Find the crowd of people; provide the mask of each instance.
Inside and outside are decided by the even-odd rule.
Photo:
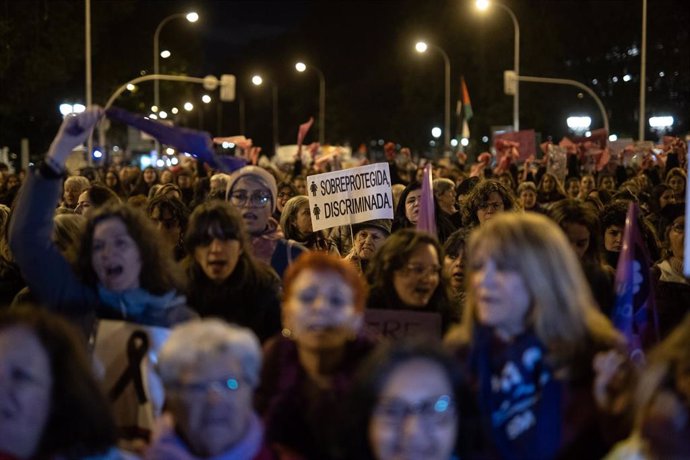
[[[574,152],[564,178],[544,160],[493,168],[490,160],[468,165],[464,156],[433,161],[434,234],[417,229],[423,197],[422,174],[408,151],[396,152],[392,143],[384,147],[393,180],[394,218],[313,231],[304,177],[318,172],[297,160],[287,171],[266,163],[224,173],[192,160],[172,170],[116,165],[67,174],[66,160],[74,148],[83,144],[103,113],[96,107],[65,120],[41,164],[23,174],[0,173],[0,459],[317,459],[423,459],[690,458],[690,280],[683,276],[687,147],[682,141],[669,142],[660,162],[612,160],[597,172],[579,164]],[[625,336],[611,324],[616,304],[616,276],[630,202],[640,207],[637,224],[650,262],[649,270],[653,333],[643,340],[646,361],[631,360]],[[439,331],[388,336],[366,322],[373,312],[424,313],[436,319]],[[124,371],[113,371],[102,353],[114,352],[114,330],[127,331],[120,353]]]

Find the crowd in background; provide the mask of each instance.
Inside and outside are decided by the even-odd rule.
[[[299,459],[604,458],[690,458],[690,280],[683,276],[687,148],[683,141],[671,141],[658,160],[629,161],[617,154],[601,170],[586,167],[577,153],[570,154],[565,176],[552,169],[547,158],[493,167],[483,157],[470,164],[464,155],[432,161],[436,235],[417,230],[423,193],[422,158],[415,162],[408,151],[386,143],[385,153],[393,180],[394,218],[313,231],[305,178],[320,171],[298,160],[281,169],[266,161],[225,174],[189,157],[172,170],[120,164],[67,173],[66,158],[85,139],[103,112],[92,109],[65,121],[41,164],[23,174],[0,174],[0,459],[67,458],[228,459]],[[98,337],[112,321],[168,331],[155,359],[164,401],[153,409],[151,423],[123,424],[112,402],[118,397],[101,383],[108,371],[93,363]],[[642,337],[646,358],[643,364],[629,359],[625,337],[611,325],[616,302],[615,278],[631,201],[640,207],[637,225],[650,261],[648,268],[655,327]],[[437,316],[441,335],[390,339],[366,326],[367,312],[376,310],[427,312]],[[141,343],[130,341],[126,352],[130,360]],[[135,399],[125,411],[142,411]]]

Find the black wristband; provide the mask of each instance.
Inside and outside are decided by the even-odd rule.
[[[51,164],[45,161],[41,161],[39,168],[39,171],[42,176],[47,179],[54,179],[63,178],[65,175],[65,171],[57,172]]]

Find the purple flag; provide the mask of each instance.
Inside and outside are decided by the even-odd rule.
[[[212,138],[207,132],[167,125],[124,110],[116,107],[111,107],[106,110],[106,114],[110,119],[121,122],[136,128],[154,137],[162,144],[169,145],[181,151],[191,154],[197,158],[224,172],[231,172],[244,166],[246,162],[240,158],[218,156],[214,153]]]
[[[435,236],[437,235],[436,227],[434,203],[434,198],[432,186],[432,168],[429,162],[424,168],[422,186],[421,198],[419,215],[416,227],[417,230],[427,232]]]
[[[613,323],[624,335],[628,342],[628,347],[631,359],[635,362],[642,362],[644,358],[644,350],[657,342],[659,338],[654,300],[651,282],[649,257],[639,229],[638,220],[639,209],[636,203],[631,202],[627,213],[624,234],[623,247],[618,262],[615,279],[616,293],[616,300],[613,312]]]

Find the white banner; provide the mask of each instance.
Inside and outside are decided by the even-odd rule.
[[[365,166],[310,176],[306,177],[312,225],[314,231],[342,225],[354,224],[368,221],[374,219],[393,219],[393,203],[389,167],[388,162],[383,162]]]

